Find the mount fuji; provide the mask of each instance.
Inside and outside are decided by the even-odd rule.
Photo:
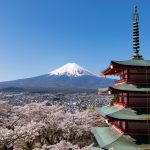
[[[87,70],[78,65],[79,64],[73,63],[69,63],[65,65],[49,73],[50,76],[54,76],[52,75],[59,76],[63,76],[76,77],[85,76],[83,75],[92,76],[96,76]]]
[[[77,64],[75,63],[69,63],[55,70],[50,72],[47,74],[39,76],[23,79],[16,80],[3,82],[0,82],[0,89],[12,87],[19,88],[47,88],[66,89],[95,89],[101,87],[107,87],[110,85],[114,84],[114,81],[116,80],[105,78],[103,78],[98,76],[83,68]]]

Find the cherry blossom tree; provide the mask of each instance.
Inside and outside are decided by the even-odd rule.
[[[69,142],[63,141],[63,140],[58,143],[53,145],[47,146],[49,145],[43,145],[42,148],[36,148],[33,150],[90,150],[92,146],[92,145],[84,147],[85,148],[80,148],[76,145],[74,145]]]
[[[65,147],[65,145],[75,150],[80,148],[74,143],[77,143],[77,139],[84,140],[83,135],[88,135],[88,139],[91,137],[90,132],[92,126],[94,122],[92,117],[93,115],[86,112],[77,112],[73,114],[65,111],[64,107],[55,105],[50,106],[48,102],[26,104],[25,106],[11,106],[6,102],[0,102],[0,149],[7,150],[13,149],[20,150],[31,150],[38,145],[37,147],[44,149],[47,144],[49,147],[44,150],[49,149],[55,150],[55,147]],[[84,146],[88,143],[81,145]]]

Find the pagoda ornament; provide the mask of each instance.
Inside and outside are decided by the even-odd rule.
[[[140,44],[139,39],[139,22],[138,24],[139,20],[139,17],[137,7],[136,5],[134,8],[133,23],[133,49],[134,53],[131,59],[136,59],[134,60],[138,59],[136,60],[141,59],[143,59],[141,54],[140,56],[139,53]]]

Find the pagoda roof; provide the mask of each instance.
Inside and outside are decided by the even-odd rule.
[[[144,66],[149,67],[150,67],[150,60],[127,60],[123,61],[111,61],[112,65],[113,63],[116,64],[117,64],[125,66],[135,66],[138,67],[136,66],[142,67],[146,67]]]
[[[112,143],[117,140],[117,139],[123,135],[123,133],[119,132],[114,128],[110,127],[103,127],[101,128],[97,127],[93,127],[92,129],[92,133],[93,132],[96,139],[101,148],[102,148]]]
[[[134,60],[130,60],[120,61],[112,60],[108,68],[102,71],[100,75],[102,76],[105,75],[109,75],[116,74],[121,71],[119,70],[122,69],[126,67],[150,67],[150,60],[136,60],[132,59]]]
[[[98,88],[97,90],[97,94],[103,95],[104,94],[108,94],[108,89],[110,88]]]
[[[150,84],[129,84],[123,83],[125,84],[120,84],[111,86],[107,88],[98,88],[97,93],[98,94],[113,94],[115,90],[116,91],[133,92],[150,92]],[[111,91],[110,93],[108,92]]]
[[[116,90],[130,92],[150,92],[150,84],[129,84],[123,83],[125,84],[121,84],[112,86],[109,87],[110,90]]]
[[[128,135],[123,135],[123,133],[118,131],[118,130],[113,127],[95,127],[91,129],[93,130],[92,131],[100,147],[101,148],[108,149],[112,148],[116,150],[128,150],[126,149],[131,150],[149,150],[150,148],[150,144],[142,144],[140,145],[136,144],[135,139],[131,137]]]
[[[115,119],[126,120],[150,120],[150,114],[145,114],[147,113],[143,111],[143,113],[142,113],[140,108],[138,112],[138,109],[124,108],[126,107],[120,106],[116,105],[118,106],[105,106],[101,108],[96,108],[96,111],[102,115],[104,117],[110,117]]]

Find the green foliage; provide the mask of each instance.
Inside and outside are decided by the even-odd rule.
[[[111,105],[112,107],[115,102],[119,102],[119,95],[118,94],[114,94],[114,95],[110,103],[110,107]]]

